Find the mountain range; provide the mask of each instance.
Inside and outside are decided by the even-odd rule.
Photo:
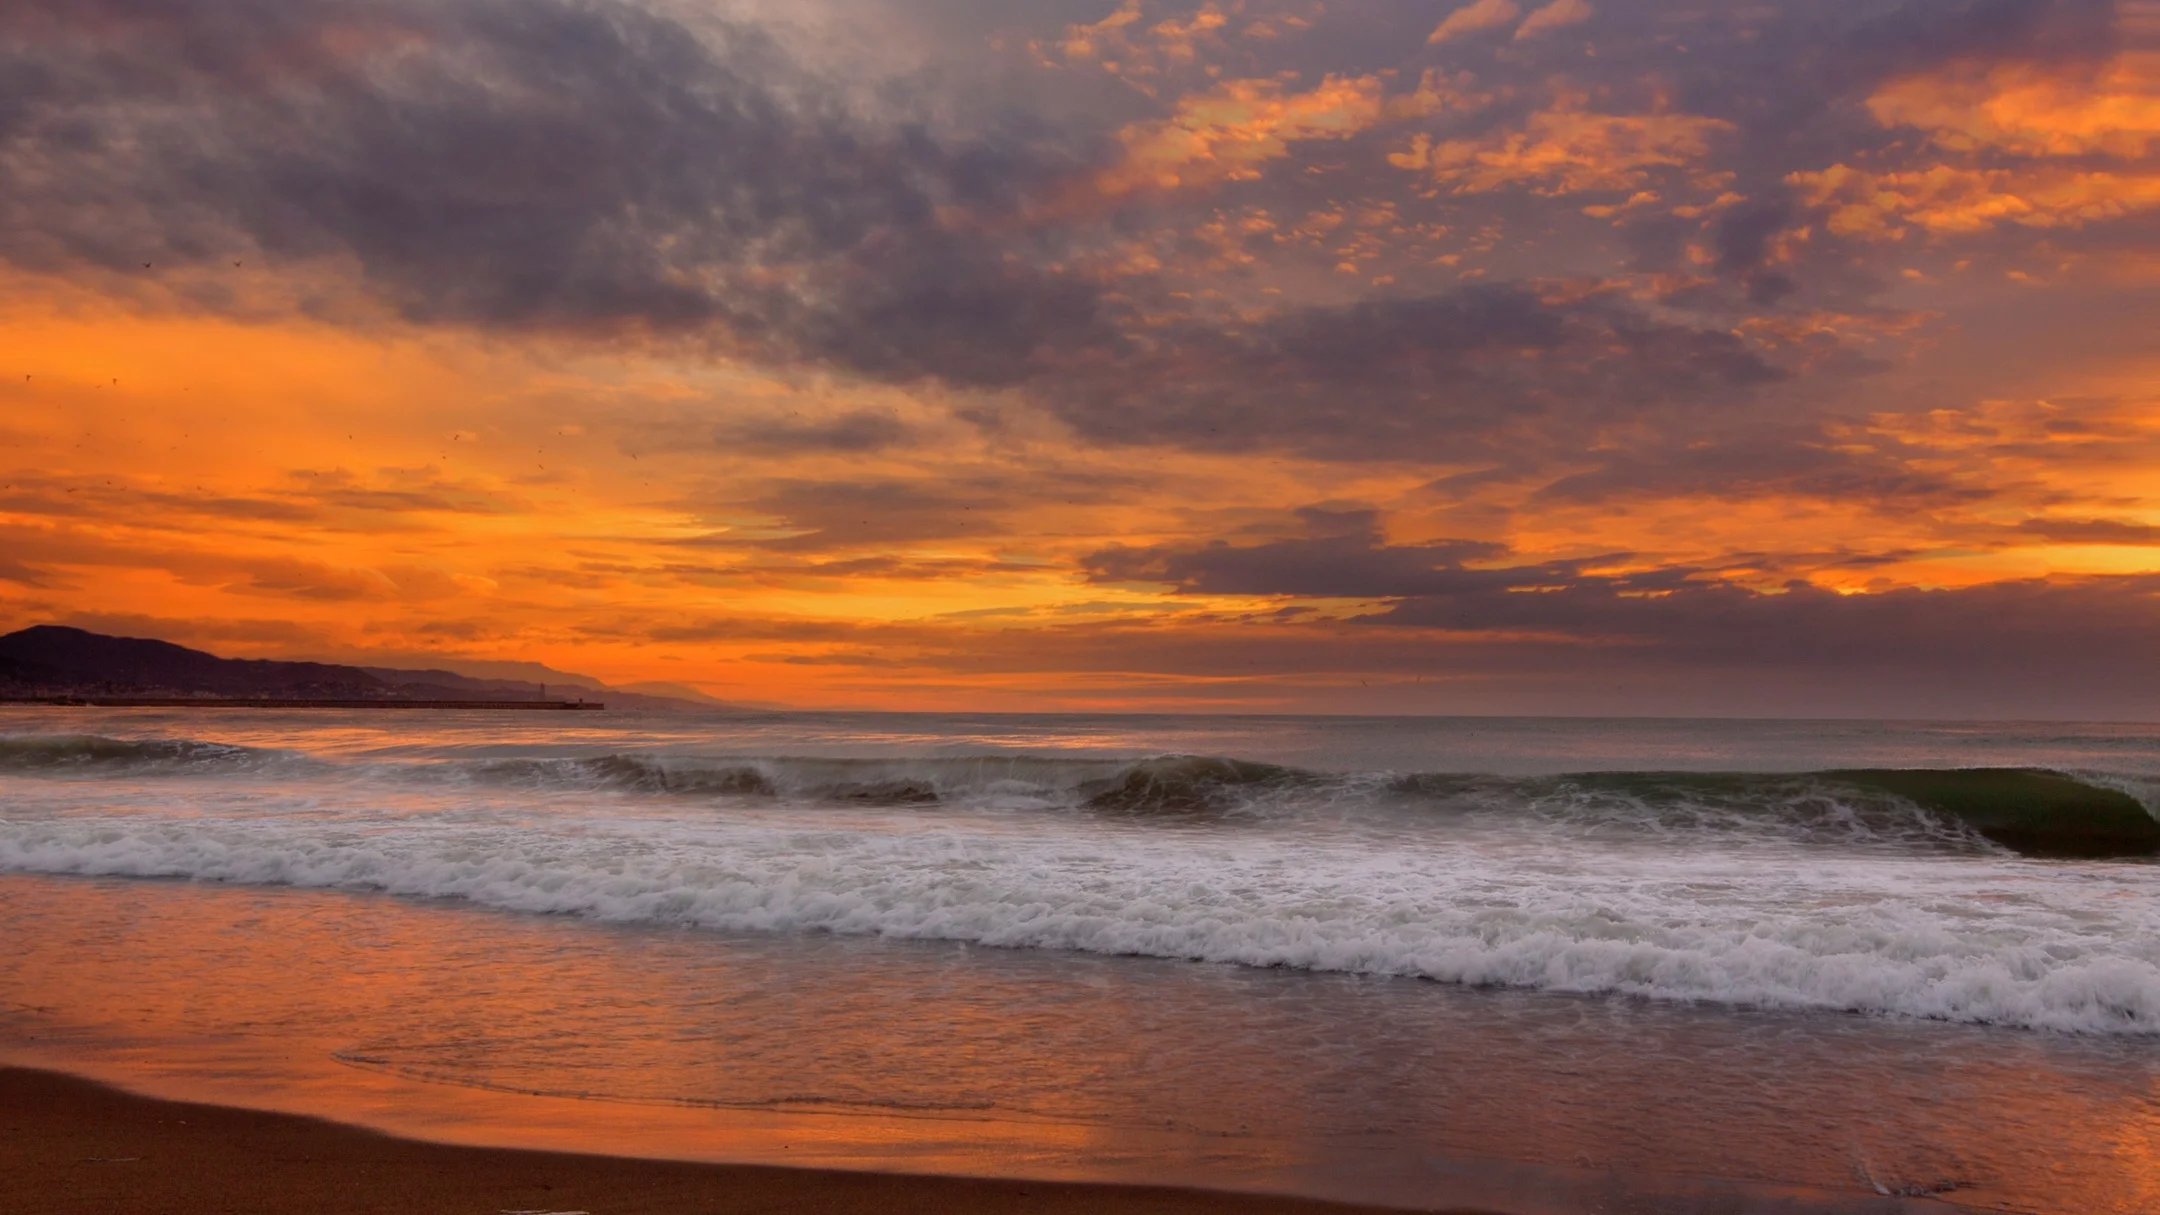
[[[38,625],[0,636],[0,697],[168,697],[370,700],[524,700],[602,697],[610,707],[679,712],[740,711],[740,707],[707,698],[628,691],[571,675],[558,684],[517,679],[477,678],[442,669],[407,669],[314,662],[227,658],[160,640],[111,636],[66,626]]]

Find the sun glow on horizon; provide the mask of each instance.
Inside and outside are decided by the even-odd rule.
[[[1812,143],[1768,138],[1755,126],[1801,83],[1766,68],[1743,80],[1645,35],[1613,6],[1475,6],[1380,53],[1349,17],[1148,2],[1075,26],[1016,9],[994,39],[1013,100],[1043,121],[994,130],[928,102],[911,125],[845,105],[809,41],[755,64],[709,31],[627,2],[617,17],[686,48],[664,64],[637,46],[507,44],[461,8],[336,33],[313,52],[188,62],[185,91],[121,99],[96,73],[151,44],[135,23],[0,23],[7,45],[41,47],[64,80],[0,151],[21,240],[0,249],[0,625],[71,621],[257,656],[403,654],[542,661],[616,681],[670,680],[758,702],[888,707],[1359,706],[1350,690],[1407,675],[1423,711],[1548,702],[1570,668],[1717,682],[1734,663],[1780,670],[1788,634],[1826,653],[1861,652],[1837,611],[1931,638],[1953,602],[1987,603],[2011,634],[2046,636],[2094,619],[2139,637],[2160,571],[2160,378],[2146,332],[2159,131],[2152,57],[2066,15],[2052,42],[1869,67],[1817,109]],[[1692,40],[1732,52],[1807,33],[1780,6],[1692,18]],[[496,134],[453,155],[419,137],[486,109]],[[468,94],[442,83],[458,53],[493,65]],[[136,150],[157,130],[184,171]],[[545,105],[532,81],[571,81]]]

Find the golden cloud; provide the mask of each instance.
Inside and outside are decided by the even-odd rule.
[[[1520,11],[1510,0],[1474,0],[1474,2],[1452,12],[1438,24],[1428,37],[1428,44],[1439,44],[1462,35],[1506,24],[1513,21]]]
[[[1032,48],[1047,62],[1094,63],[1152,96],[1155,88],[1145,81],[1199,61],[1203,47],[1218,43],[1231,18],[1214,2],[1205,3],[1185,18],[1168,17],[1148,25],[1141,0],[1122,0],[1116,10],[1097,22],[1070,24],[1052,44],[1034,43]],[[1268,37],[1277,31],[1259,20],[1244,32]],[[1284,19],[1287,24],[1301,24],[1293,19]]]
[[[1146,189],[1175,190],[1259,177],[1262,164],[1287,156],[1292,144],[1307,140],[1348,138],[1370,127],[1391,113],[1378,76],[1328,77],[1309,92],[1287,92],[1279,79],[1248,79],[1228,81],[1207,92],[1182,98],[1169,118],[1127,126],[1119,135],[1125,153],[1118,164],[1098,175],[1093,184],[1102,195],[1114,197]]]
[[[1201,39],[1212,35],[1227,24],[1227,17],[1211,3],[1203,7],[1187,20],[1166,19],[1151,28],[1164,55],[1172,60],[1188,62],[1196,58],[1196,43]]]
[[[2136,175],[2051,168],[1981,170],[1942,165],[1916,171],[1875,173],[1840,164],[1825,170],[1790,174],[1786,180],[1801,189],[1811,204],[1830,208],[1828,227],[1839,235],[1898,240],[1914,227],[1936,234],[1969,234],[2007,223],[2036,228],[2077,227],[2160,206],[2160,174]]]
[[[1566,96],[1551,108],[1532,115],[1521,130],[1495,132],[1478,138],[1440,141],[1419,134],[1406,151],[1389,155],[1389,162],[1400,168],[1425,171],[1458,193],[1484,192],[1510,186],[1528,186],[1547,195],[1636,189],[1656,167],[1683,167],[1705,156],[1710,139],[1733,128],[1730,122],[1676,112],[1613,116],[1584,110],[1584,97]]]
[[[1142,20],[1139,0],[1123,0],[1118,8],[1098,22],[1068,26],[1059,47],[1068,60],[1086,60],[1100,58],[1109,47],[1123,46],[1125,42],[1125,28]]]
[[[2160,55],[2119,57],[2098,75],[2067,76],[2026,65],[1997,65],[1983,72],[1960,70],[1906,78],[1889,84],[1868,98],[1868,109],[1882,125],[1920,127],[1942,149],[1965,152],[1994,151],[2025,157],[2100,156],[2129,160],[2142,159],[2160,137]]]
[[[1593,15],[1593,8],[1584,0],[1552,0],[1552,2],[1530,13],[1518,28],[1514,36],[1516,40],[1527,39],[1549,31],[1585,21]]]
[[[2160,205],[2160,175],[2148,156],[2160,134],[2160,56],[2124,54],[2098,72],[2079,75],[2027,65],[1966,66],[1893,81],[1868,98],[1868,109],[1883,126],[1919,128],[1933,147],[1962,157],[1966,163],[1879,172],[1844,164],[1788,176],[1814,204],[1831,208],[1828,226],[1841,235],[1895,240],[1915,228],[1936,234],[1977,233],[2006,223],[2035,228],[2074,227],[2121,217]]]

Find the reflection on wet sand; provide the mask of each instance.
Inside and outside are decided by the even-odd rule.
[[[0,876],[0,1051],[11,1062],[69,1069],[165,1096],[304,1112],[442,1141],[699,1159],[1253,1188],[1417,1205],[1445,1203],[1561,1213],[1600,1209],[1893,1211],[1943,1208],[2129,1214],[2160,1209],[2160,1069],[2147,1042],[1833,1016],[1734,1012],[1179,963],[855,940],[624,929],[339,893]]]

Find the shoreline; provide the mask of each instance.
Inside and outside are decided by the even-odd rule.
[[[589,1212],[593,1215],[675,1212],[815,1212],[844,1215],[902,1210],[935,1210],[970,1215],[1025,1211],[1034,1215],[1145,1212],[1167,1215],[1378,1215],[1389,1208],[1229,1191],[708,1163],[447,1144],[406,1138],[313,1117],[147,1097],[63,1072],[0,1065],[0,1187],[17,1206],[54,1215],[149,1209],[169,1215],[277,1215],[306,1208],[395,1215],[469,1215],[473,1211]]]

